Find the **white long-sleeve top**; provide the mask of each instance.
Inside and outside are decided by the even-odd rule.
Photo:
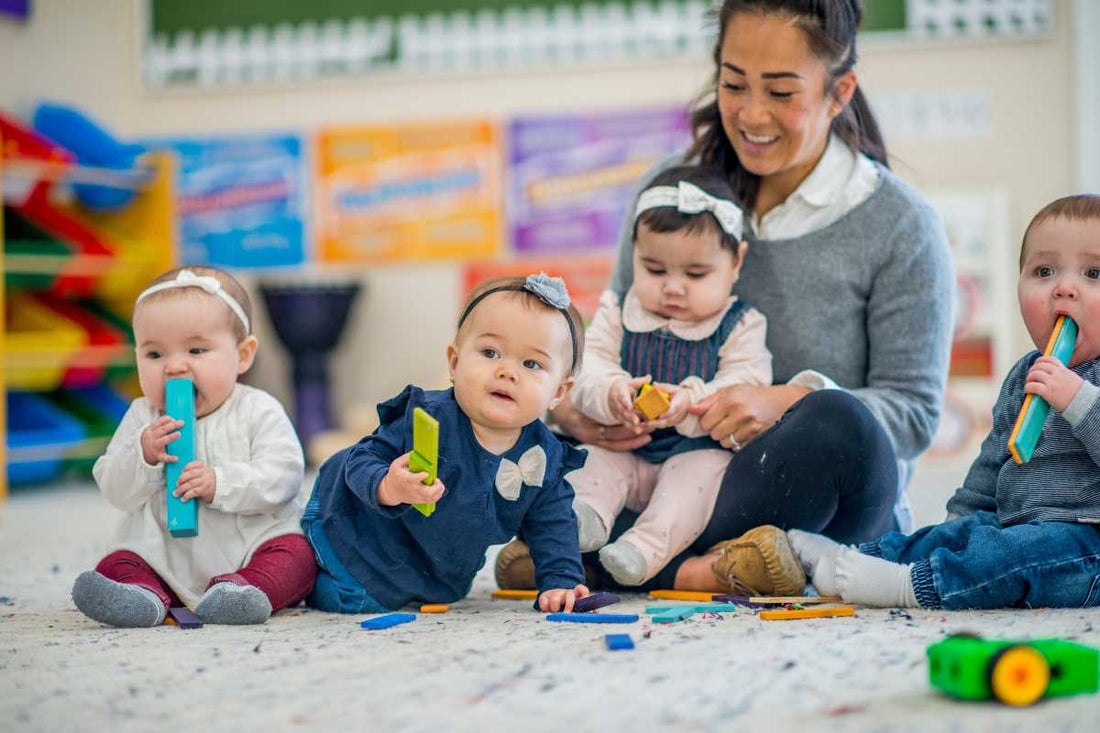
[[[166,472],[164,464],[152,465],[145,462],[139,440],[143,429],[163,414],[152,408],[145,398],[136,399],[125,414],[104,455],[98,459],[92,472],[100,489],[111,504],[124,512],[108,551],[130,550],[144,559],[188,607],[194,607],[212,577],[241,569],[261,543],[280,535],[301,533],[299,496],[304,472],[304,454],[289,418],[277,399],[263,391],[239,383],[226,401],[217,410],[195,421],[195,458],[216,470],[216,491],[212,503],[199,502],[197,537],[173,538],[166,527]]]
[[[602,293],[597,311],[585,334],[585,346],[582,369],[576,380],[572,395],[573,402],[584,414],[599,423],[610,426],[619,422],[610,409],[609,389],[616,378],[632,376],[621,366],[621,350],[625,327],[636,333],[666,329],[685,340],[702,340],[713,334],[738,298],[731,296],[723,309],[706,320],[694,322],[670,320],[643,308],[632,287],[620,303],[619,297],[611,289]],[[766,346],[766,318],[753,308],[748,308],[719,350],[719,363],[714,379],[708,382],[697,376],[686,377],[679,386],[690,391],[692,405],[724,388],[735,384],[770,385],[772,380],[771,355]],[[699,417],[689,414],[676,427],[677,432],[687,437],[700,437],[708,434],[699,426]]]

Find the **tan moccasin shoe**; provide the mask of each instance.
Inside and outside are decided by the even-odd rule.
[[[753,596],[770,595],[785,596],[802,594],[806,585],[806,577],[799,561],[788,539],[786,532],[772,525],[763,525],[750,530],[737,538],[718,543],[709,550],[707,554],[718,554],[712,565],[712,571],[721,589],[735,593]]]
[[[494,574],[498,588],[506,590],[522,590],[535,589],[535,570],[528,546],[518,539],[514,539],[502,548],[497,556],[494,568]]]

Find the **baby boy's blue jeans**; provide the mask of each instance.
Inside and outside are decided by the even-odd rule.
[[[339,613],[385,613],[390,611],[373,598],[351,574],[339,559],[321,526],[319,499],[315,493],[308,502],[301,520],[302,531],[313,548],[318,568],[318,575],[312,592],[306,600],[308,606],[324,611]]]
[[[912,564],[911,575],[917,601],[921,607],[952,610],[1015,607],[1087,607],[1100,605],[1100,529],[1096,525],[1038,521],[1003,527],[994,512],[979,512],[935,525],[925,527],[910,535],[891,533],[858,546],[860,552],[902,564]]]

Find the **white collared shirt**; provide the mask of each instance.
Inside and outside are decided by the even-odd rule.
[[[751,223],[758,240],[783,240],[797,238],[822,229],[838,220],[868,198],[878,185],[879,170],[867,156],[855,153],[836,134],[832,134],[821,158],[813,170],[785,200],[762,216],[752,215]]]
[[[867,156],[853,152],[836,134],[832,134],[821,158],[813,170],[785,200],[762,216],[752,214],[751,223],[758,239],[767,241],[795,239],[825,228],[839,219],[870,197],[878,184],[879,170]],[[787,383],[815,390],[839,387],[831,378],[814,370],[803,370],[790,379]]]

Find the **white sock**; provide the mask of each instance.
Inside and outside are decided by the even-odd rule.
[[[586,552],[597,550],[606,545],[609,539],[609,531],[599,515],[590,505],[578,499],[573,502],[573,509],[577,518],[580,550]]]
[[[828,596],[837,595],[835,573],[837,554],[844,546],[822,535],[792,529],[788,531],[788,538],[805,572],[820,595]]]
[[[918,607],[910,574],[911,566],[893,563],[883,559],[863,554],[852,548],[842,547],[836,556],[835,569],[836,590],[845,601],[876,607]]]

